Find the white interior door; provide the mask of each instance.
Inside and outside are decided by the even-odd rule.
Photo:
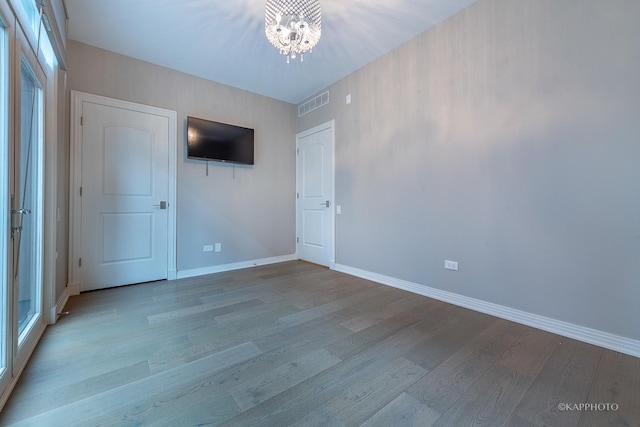
[[[80,278],[80,289],[84,291],[164,279],[168,278],[168,248],[169,152],[170,126],[168,117],[145,112],[85,101],[82,105],[81,241]]]
[[[297,135],[297,255],[301,259],[325,266],[333,267],[334,261],[334,217],[333,213],[334,137],[333,121]]]

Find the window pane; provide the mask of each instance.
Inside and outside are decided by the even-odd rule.
[[[25,12],[31,32],[37,37],[39,37],[38,43],[39,51],[40,51],[39,55],[50,68],[54,68],[55,55],[44,24],[40,19],[46,19],[46,17],[41,18],[40,12],[34,0],[21,0],[21,5]],[[47,25],[51,25],[47,20]]]
[[[36,5],[34,0],[21,0],[21,3],[24,10],[25,11],[30,24],[33,31],[36,35],[38,33],[39,19],[39,12]]]

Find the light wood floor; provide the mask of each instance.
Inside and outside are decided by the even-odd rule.
[[[171,282],[159,282],[88,293],[71,298],[59,323],[49,327],[0,418],[0,425],[59,426],[138,425],[185,426],[208,425],[241,426],[469,426],[527,425],[568,426],[640,426],[640,363],[639,359],[301,262],[291,262]],[[558,410],[561,404],[616,404],[617,410]]]

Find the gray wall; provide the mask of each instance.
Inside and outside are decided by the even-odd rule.
[[[336,217],[336,262],[342,264],[635,339],[640,339],[640,75],[640,1],[538,0],[534,1],[482,0],[330,87],[331,104],[298,121],[297,132],[336,118],[336,204],[342,205],[343,214]],[[445,271],[444,259],[460,261],[460,272]],[[345,105],[346,94],[352,94],[352,105]]]
[[[269,98],[233,88],[69,40],[68,45],[68,89],[174,110],[178,112],[177,234],[177,271],[211,267],[224,264],[292,254],[295,250],[295,106]],[[206,176],[205,162],[186,159],[185,143],[187,115],[243,126],[255,128],[255,165],[251,167],[231,166],[209,162],[209,175]],[[222,253],[203,252],[203,245],[222,243]]]

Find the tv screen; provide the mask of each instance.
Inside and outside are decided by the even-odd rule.
[[[254,164],[254,129],[246,128],[193,117],[187,117],[187,158],[194,159],[207,160],[252,165]]]

